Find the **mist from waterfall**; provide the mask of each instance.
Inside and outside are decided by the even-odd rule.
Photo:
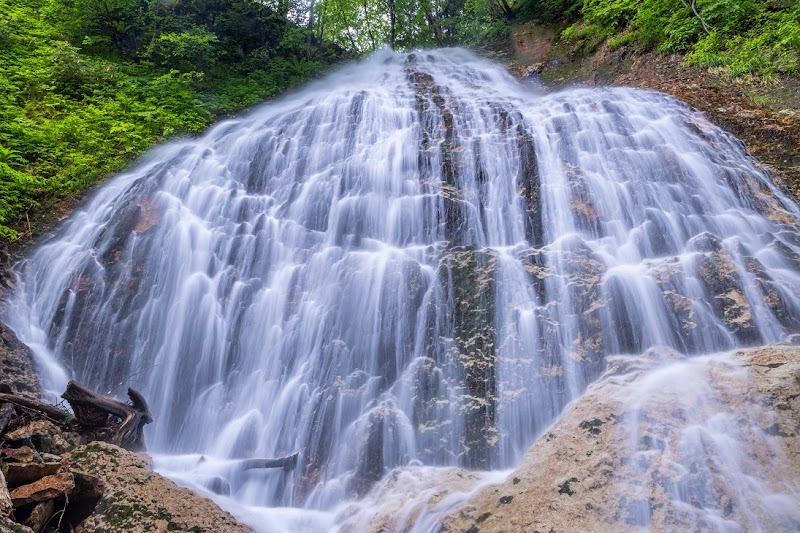
[[[382,51],[292,95],[218,125],[203,136],[158,147],[131,170],[113,179],[15,269],[19,275],[6,320],[36,353],[46,389],[60,392],[69,376],[104,392],[119,394],[130,385],[144,393],[156,418],[147,433],[149,447],[174,474],[249,508],[284,508],[286,521],[309,519],[308,528],[333,527],[324,512],[365,494],[393,468],[406,465],[457,466],[480,470],[511,468],[545,428],[603,371],[607,354],[638,354],[658,345],[692,356],[779,341],[800,329],[800,213],[734,138],[708,123],[701,113],[664,94],[624,88],[577,88],[553,94],[536,93],[513,79],[500,67],[460,49],[402,54]],[[294,471],[244,471],[238,459],[295,454],[300,458]]]

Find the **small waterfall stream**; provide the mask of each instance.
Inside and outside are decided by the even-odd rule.
[[[511,469],[536,438],[604,369],[607,354],[638,354],[656,345],[694,356],[774,342],[800,330],[800,213],[732,137],[707,122],[702,114],[661,93],[621,88],[579,88],[547,95],[525,88],[498,66],[458,49],[401,54],[382,51],[301,91],[217,126],[201,138],[172,143],[154,150],[131,170],[113,179],[17,267],[18,289],[9,303],[8,322],[37,354],[46,388],[59,392],[71,376],[103,392],[120,393],[129,385],[144,393],[156,418],[146,437],[162,468],[241,507],[241,515],[256,516],[259,508],[282,508],[267,530],[334,527],[326,511],[368,492],[392,468],[403,465],[458,466],[479,470]],[[299,451],[298,465],[292,472],[237,470],[238,458],[286,456]]]

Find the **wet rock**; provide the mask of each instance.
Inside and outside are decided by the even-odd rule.
[[[787,489],[800,475],[800,441],[792,433],[800,414],[800,347],[779,345],[738,352],[730,358],[682,359],[679,355],[654,352],[645,356],[610,357],[607,371],[528,452],[513,474],[501,485],[485,487],[445,518],[442,531],[466,531],[476,527],[482,532],[519,531],[585,531],[589,532],[659,530],[705,530],[721,516],[744,530],[793,531],[800,525],[795,499]],[[742,446],[738,473],[707,466],[719,457],[701,446],[690,453],[695,406],[705,409],[709,419],[726,420],[724,429]],[[683,379],[670,373],[658,374],[671,385],[642,389],[643,378],[650,380],[663,364],[686,365],[687,376],[695,376],[697,388],[684,386]],[[575,429],[594,420],[602,421],[602,432],[590,438],[576,438]],[[632,436],[637,434],[654,444],[645,450],[631,444]],[[497,506],[499,493],[514,498],[507,505]]]
[[[754,257],[748,256],[745,259],[745,267],[755,278],[755,284],[764,298],[764,302],[779,322],[789,331],[796,331],[800,330],[800,311],[794,303],[794,298],[790,295],[784,294],[779,284],[775,283],[773,279],[767,274],[767,270],[761,262]]]
[[[485,473],[472,472],[457,468],[436,468],[407,466],[393,470],[372,488],[362,501],[352,504],[338,514],[337,521],[340,531],[365,531],[373,532],[408,531],[415,525],[419,526],[420,517],[435,514],[440,505],[445,508],[449,508],[448,497],[461,492],[467,491],[477,483],[481,483],[484,479]]]
[[[539,174],[534,142],[532,134],[521,125],[517,128],[517,141],[520,152],[520,168],[519,173],[520,193],[525,206],[526,216],[525,234],[531,244],[535,247],[541,247],[544,243],[544,230],[541,203],[541,179]]]
[[[385,469],[383,461],[384,425],[385,419],[383,410],[376,410],[369,414],[365,429],[359,443],[357,468],[350,485],[350,490],[362,497],[383,476]]]
[[[96,531],[119,532],[169,531],[246,532],[251,529],[240,524],[229,514],[221,510],[215,503],[178,486],[151,470],[145,460],[132,453],[110,444],[98,442],[83,446],[65,456],[65,462],[76,475],[76,482],[81,483],[78,474],[85,474],[102,480],[105,486],[102,497],[90,515],[75,527],[74,531],[87,533]]]
[[[722,248],[722,244],[716,236],[708,232],[702,232],[688,241],[687,246],[689,250],[701,252],[719,252]]]
[[[752,309],[745,296],[742,281],[733,260],[727,251],[722,250],[717,252],[706,253],[699,259],[697,267],[698,273],[711,297],[712,305],[718,316],[736,337],[740,342],[750,345],[757,343],[762,339],[753,319]]]
[[[593,199],[593,195],[586,177],[585,173],[579,168],[564,161],[564,171],[569,183],[572,196],[570,202],[576,222],[578,227],[589,232],[597,231],[598,212]]]
[[[230,485],[224,478],[219,476],[215,476],[206,482],[204,484],[207,489],[216,494],[227,496],[229,496],[231,491]]]
[[[562,248],[554,253],[559,256],[550,260],[559,262],[566,277],[564,284],[565,295],[557,294],[547,294],[545,301],[550,301],[561,296],[567,300],[571,307],[567,314],[574,314],[580,317],[577,327],[577,335],[571,346],[575,358],[580,362],[587,379],[591,380],[598,375],[604,364],[603,356],[606,342],[610,342],[603,327],[603,315],[608,312],[609,300],[603,293],[602,287],[605,265],[584,241],[578,237],[562,243]],[[565,317],[553,316],[550,320],[557,324]]]
[[[28,347],[19,340],[14,332],[5,324],[0,321],[0,381],[8,383],[11,387],[14,393],[24,395],[35,399],[39,397],[42,391],[36,372],[34,356]]]
[[[496,398],[494,328],[494,278],[496,257],[491,251],[460,247],[448,252],[442,260],[438,274],[451,299],[448,306],[447,321],[452,324],[453,339],[447,349],[448,361],[460,377],[458,394],[461,402],[459,409],[465,414],[462,442],[463,453],[462,464],[470,468],[489,468],[492,464],[498,439],[495,419],[496,413]]]

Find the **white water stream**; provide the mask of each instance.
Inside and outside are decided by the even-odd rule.
[[[201,137],[162,146],[106,185],[17,268],[18,282],[6,320],[37,354],[45,387],[60,392],[70,376],[103,392],[119,394],[130,385],[144,393],[156,418],[146,436],[159,468],[185,483],[214,492],[217,499],[265,532],[336,529],[336,514],[395,468],[414,465],[492,470],[512,468],[542,430],[603,371],[606,354],[639,353],[659,344],[692,356],[777,341],[800,330],[800,239],[797,210],[732,137],[708,123],[701,114],[665,94],[622,88],[573,89],[550,95],[530,91],[493,64],[459,49],[407,54],[381,52],[292,95],[217,126]],[[294,471],[242,471],[240,459],[295,454],[300,458]]]

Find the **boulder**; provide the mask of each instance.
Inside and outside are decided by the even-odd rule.
[[[797,504],[797,481],[800,477],[800,443],[797,437],[800,401],[800,349],[793,346],[773,346],[730,354],[684,359],[665,350],[641,356],[609,357],[609,369],[535,444],[504,483],[482,489],[443,521],[444,532],[602,531],[675,530],[733,529],[775,531],[797,531],[800,526],[800,508]]]
[[[236,533],[251,531],[248,527],[238,523],[230,514],[221,510],[215,503],[173,483],[150,469],[148,462],[138,455],[108,443],[96,442],[78,448],[65,456],[64,465],[76,474],[76,482],[79,474],[93,476],[103,481],[105,489],[100,500],[90,514],[74,529],[75,533],[100,531],[109,532],[137,532],[196,531]]]
[[[34,461],[36,452],[31,447],[23,445],[18,448],[7,448],[3,449],[0,455],[5,462],[10,463],[29,463]]]

